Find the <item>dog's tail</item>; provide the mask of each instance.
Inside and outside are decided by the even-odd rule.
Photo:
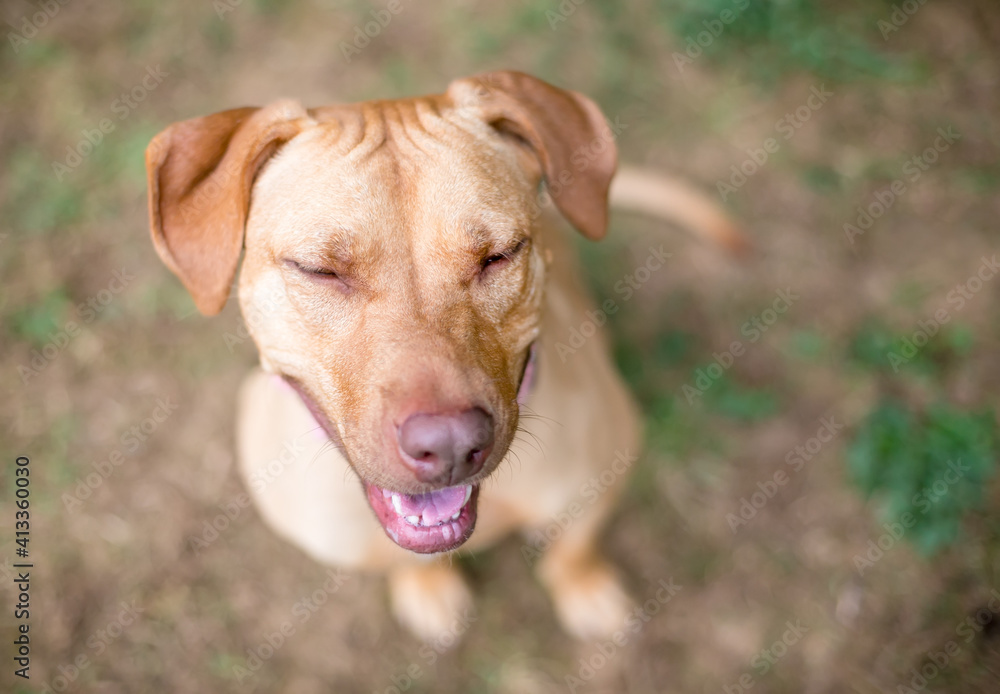
[[[751,245],[749,238],[728,216],[720,207],[706,195],[688,184],[643,168],[624,166],[619,169],[612,182],[610,193],[610,206],[624,210],[642,213],[679,225],[685,229],[724,248],[735,255],[745,255],[750,251]]]

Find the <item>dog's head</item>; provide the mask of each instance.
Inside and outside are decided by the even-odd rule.
[[[474,527],[478,485],[501,462],[517,430],[519,396],[540,327],[546,255],[535,229],[539,182],[546,179],[555,206],[586,236],[597,240],[606,230],[608,188],[617,161],[613,138],[598,108],[586,98],[520,73],[496,72],[453,82],[444,95],[305,110],[294,101],[233,110],[174,124],[154,138],[147,151],[151,228],[158,254],[186,285],[201,312],[214,315],[224,306],[244,248],[238,298],[265,368],[287,379],[359,475],[373,509],[389,536],[402,547],[419,552],[442,552],[464,543]]]

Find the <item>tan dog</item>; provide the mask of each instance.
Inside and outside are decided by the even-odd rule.
[[[537,195],[543,179],[559,212],[587,238],[605,235],[609,186],[617,164],[613,137],[599,109],[589,99],[520,73],[498,72],[452,82],[444,95],[307,109],[292,101],[233,110],[174,124],[156,137],[147,151],[152,233],[159,255],[184,283],[205,315],[222,310],[245,248],[239,291],[241,307],[261,356],[262,369],[250,375],[242,391],[238,435],[242,472],[263,516],[277,532],[323,563],[387,573],[395,614],[413,632],[429,640],[442,634],[471,602],[459,570],[432,557],[457,548],[482,549],[515,530],[544,529],[558,517],[571,519],[536,566],[566,630],[579,637],[603,636],[621,627],[630,605],[613,572],[595,551],[595,538],[621,488],[640,441],[639,417],[599,334],[571,354],[557,348],[593,307],[579,286],[566,242]],[[640,194],[634,205],[673,216],[735,238],[719,214],[680,192],[680,199],[661,203]],[[588,481],[612,470],[614,483],[599,495],[580,496]]]

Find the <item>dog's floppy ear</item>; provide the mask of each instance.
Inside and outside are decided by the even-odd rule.
[[[218,313],[226,302],[241,254],[252,185],[257,172],[276,149],[299,133],[308,114],[299,103],[282,100],[263,108],[239,108],[173,124],[156,136],[146,149],[146,157],[151,231],[154,244],[162,260],[182,281],[193,297],[198,308],[205,316]]]
[[[553,199],[562,214],[585,236],[596,241],[606,234],[608,191],[617,164],[617,151],[613,135],[598,106],[582,94],[557,88],[541,80],[519,72],[497,71],[455,81],[448,86],[447,95],[458,109],[477,109],[478,116],[501,131],[512,133],[528,143],[538,159]]]

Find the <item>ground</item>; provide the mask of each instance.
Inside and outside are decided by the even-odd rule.
[[[833,2],[818,10],[802,0],[454,3],[217,0],[117,3],[54,0],[3,4],[0,220],[2,428],[2,690],[22,692],[600,692],[993,692],[1000,681],[1000,643],[995,639],[1000,585],[994,404],[1000,385],[997,285],[992,273],[1000,212],[1000,13],[990,1]],[[685,178],[725,207],[754,240],[754,254],[739,261],[677,229],[616,212],[607,242],[579,244],[594,294],[618,307],[603,327],[647,414],[647,448],[602,542],[641,609],[617,643],[579,643],[562,632],[516,538],[460,562],[471,578],[478,611],[456,629],[457,645],[421,645],[390,619],[383,580],[321,568],[271,533],[244,500],[233,462],[233,404],[239,381],[257,357],[233,301],[218,318],[204,318],[154,252],[148,236],[142,152],[150,137],[174,120],[291,95],[309,105],[440,91],[454,77],[500,67],[520,69],[591,95],[619,127],[621,158]],[[30,458],[30,681],[14,677],[15,525],[16,456]],[[671,258],[630,294],[621,285],[661,244]],[[888,445],[886,401],[917,418]]]

